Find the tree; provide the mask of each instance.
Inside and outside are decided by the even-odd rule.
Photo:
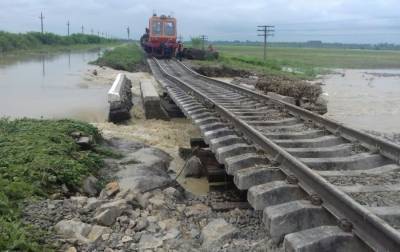
[[[200,49],[202,44],[202,40],[198,37],[193,37],[195,38],[191,38],[191,43],[193,48],[195,48]]]

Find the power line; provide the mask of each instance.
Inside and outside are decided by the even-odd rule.
[[[68,19],[67,26],[67,36],[71,35],[70,34],[70,22]]]
[[[43,21],[45,17],[44,18],[42,11],[39,18],[41,21],[41,31],[42,35],[44,32],[44,28]]]
[[[81,28],[81,33],[84,34],[84,25],[82,25]]]
[[[202,49],[204,52],[205,48],[205,43],[208,39],[208,36],[204,35],[201,35],[200,38],[202,41]]]
[[[259,25],[257,31],[262,33],[257,35],[260,36],[264,37],[264,61],[266,61],[266,53],[267,39],[269,36],[273,36],[274,31],[274,26],[268,25]]]
[[[127,28],[127,32],[128,40],[130,40],[130,27],[128,26]]]

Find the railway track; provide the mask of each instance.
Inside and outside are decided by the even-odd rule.
[[[400,251],[400,245],[400,193],[400,146],[391,143],[347,127],[295,106],[272,98],[257,92],[202,76],[177,61],[149,59],[148,62],[156,78],[186,115],[199,127],[205,140],[215,154],[218,161],[224,164],[227,173],[233,176],[236,186],[241,190],[248,190],[248,200],[254,209],[263,211],[263,219],[270,236],[277,243],[282,242],[286,251]]]

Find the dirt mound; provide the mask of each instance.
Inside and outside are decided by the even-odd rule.
[[[295,80],[287,77],[281,76],[261,76],[256,84],[256,88],[265,92],[274,92],[283,95],[293,97],[299,101],[307,101],[314,104],[322,93],[322,87],[318,84],[312,84],[305,81],[299,80]]]
[[[243,77],[247,77],[251,74],[248,72],[243,70],[239,70],[227,67],[228,66],[223,65],[221,66],[192,66],[193,70],[203,75],[210,77],[236,77],[238,76]]]

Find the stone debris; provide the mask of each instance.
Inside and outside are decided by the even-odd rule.
[[[56,224],[54,228],[57,233],[65,237],[65,238],[76,239],[84,243],[96,242],[104,233],[110,233],[111,231],[109,228],[96,225],[92,225],[82,222],[78,220],[63,220]]]
[[[98,186],[98,179],[92,175],[90,175],[83,181],[82,186],[82,191],[83,193],[88,195],[89,196],[95,196],[99,193]]]
[[[209,251],[213,250],[217,251],[219,247],[221,247],[225,242],[233,237],[238,234],[238,229],[232,225],[226,222],[223,218],[213,220],[207,224],[207,226],[202,229],[201,233],[202,241],[202,247]]]
[[[119,183],[115,181],[108,183],[105,188],[101,191],[100,196],[100,198],[109,198],[113,196],[119,192],[120,190]]]
[[[194,177],[199,178],[205,175],[205,169],[202,164],[200,160],[197,156],[191,156],[186,162],[183,169],[183,173],[184,177]]]
[[[24,222],[49,231],[49,235],[44,238],[44,242],[51,244],[56,247],[58,251],[95,251],[217,251],[255,251],[256,246],[264,248],[265,231],[259,214],[250,209],[235,209],[222,212],[213,210],[210,206],[214,203],[230,199],[235,200],[235,192],[213,192],[206,196],[196,196],[186,193],[182,193],[182,188],[177,186],[153,190],[145,193],[129,188],[123,188],[118,181],[107,184],[98,197],[87,197],[78,194],[72,197],[59,200],[46,200],[29,203],[25,208],[23,215]],[[152,161],[153,166],[164,167],[165,163]],[[120,169],[126,169],[126,165],[119,165]],[[147,157],[147,162],[156,158]]]
[[[185,213],[186,217],[197,216],[204,216],[209,214],[210,213],[210,209],[209,207],[205,205],[200,203],[201,204],[198,204],[188,207],[185,209]]]

